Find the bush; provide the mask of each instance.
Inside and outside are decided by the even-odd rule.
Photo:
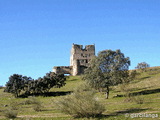
[[[91,90],[89,92],[89,90],[85,88],[79,87],[81,89],[76,89],[70,96],[64,97],[55,103],[58,105],[58,110],[59,108],[62,112],[72,115],[74,117],[85,117],[89,118],[90,117],[94,117],[98,116],[102,114],[103,111],[104,113],[104,106],[99,103],[98,98],[95,97],[95,91]]]
[[[36,111],[41,111],[43,106],[42,105],[42,104],[37,98],[33,97],[28,97],[28,99],[24,101],[24,104],[27,105],[32,104],[33,109]]]
[[[16,118],[18,114],[18,111],[10,109],[8,109],[4,111],[4,116],[7,118]]]
[[[24,101],[25,106],[26,105],[33,104],[37,104],[39,101],[34,97],[30,96],[27,98],[28,99]]]
[[[18,113],[18,111],[20,103],[18,102],[14,99],[10,98],[9,103],[8,105],[4,105],[4,107],[8,107],[6,109],[1,112],[3,112],[5,117],[8,118],[13,118],[13,119],[17,117]]]
[[[21,104],[16,101],[14,99],[9,105],[10,109],[13,110],[18,110],[19,108],[19,104]]]
[[[143,95],[139,96],[135,96],[134,98],[134,102],[136,102],[138,104],[143,104],[144,102],[144,98],[141,96]]]
[[[122,92],[123,92],[125,97],[130,97],[131,93],[130,95],[131,89],[130,91],[129,84],[128,83],[124,83],[120,85],[119,85],[121,93]]]
[[[129,97],[128,95],[124,101],[127,102],[135,102],[137,104],[143,104],[144,102],[144,97],[142,95],[138,95],[136,96],[130,95]]]
[[[34,104],[33,105],[33,109],[38,112],[42,110],[42,103],[39,101],[38,101]]]

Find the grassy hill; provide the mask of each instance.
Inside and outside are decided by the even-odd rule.
[[[122,85],[114,86],[109,89],[111,89],[109,99],[105,99],[105,97],[104,93],[98,93],[96,94],[99,99],[102,103],[105,106],[106,110],[103,114],[104,116],[98,119],[106,120],[104,119],[111,120],[127,120],[131,119],[142,120],[154,120],[152,119],[160,120],[160,71],[160,67],[152,67],[154,68],[150,68],[145,72],[140,72],[140,75],[137,76],[137,78],[127,85]],[[3,88],[0,89],[0,119],[7,120],[4,116],[4,111],[12,107],[17,111],[18,111],[18,118],[15,119],[18,120],[72,120],[74,119],[70,116],[65,114],[56,109],[56,105],[54,101],[55,101],[61,98],[63,99],[64,96],[68,95],[72,92],[74,88],[81,84],[85,81],[82,81],[80,76],[71,76],[67,78],[67,81],[65,86],[61,88],[55,88],[51,89],[50,94],[46,97],[41,96],[37,96],[36,98],[31,97],[27,98],[14,98],[11,94],[3,92]],[[39,106],[43,106],[40,111],[34,111],[35,107],[32,103],[35,99],[40,103]],[[87,120],[87,118],[76,118],[79,120]],[[125,95],[131,96],[129,97],[125,97]],[[156,117],[158,113],[159,117]],[[147,115],[151,115],[146,118]],[[155,116],[156,118],[151,118]]]

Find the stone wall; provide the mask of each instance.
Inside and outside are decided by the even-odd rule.
[[[72,67],[70,66],[56,66],[53,68],[53,72],[57,73],[66,74],[72,74]]]

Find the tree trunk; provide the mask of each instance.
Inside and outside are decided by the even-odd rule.
[[[107,86],[106,95],[106,99],[108,99],[109,95],[109,86]]]
[[[17,98],[18,97],[18,93],[16,91],[14,94],[15,98]]]

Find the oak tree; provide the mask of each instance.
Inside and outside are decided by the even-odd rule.
[[[139,69],[143,71],[145,71],[146,67],[147,68],[151,66],[149,64],[145,62],[140,62],[142,63],[138,63],[136,67],[135,68],[135,69]]]
[[[85,74],[83,75],[83,79],[90,85],[94,88],[99,89],[106,88],[106,97],[108,100],[109,94],[109,86],[115,85],[126,82],[129,82],[129,72],[128,70],[130,65],[130,61],[128,57],[125,57],[123,53],[122,54],[120,50],[113,51],[111,50],[105,50],[98,53],[98,56],[96,56],[90,61],[89,66],[85,71]]]

